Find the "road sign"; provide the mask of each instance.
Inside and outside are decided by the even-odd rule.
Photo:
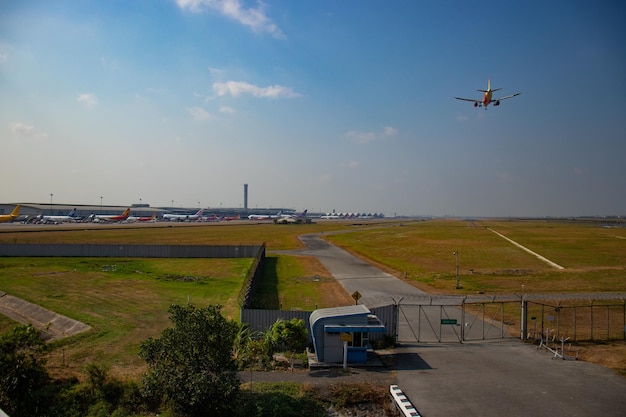
[[[358,291],[354,291],[356,292],[352,293],[352,298],[356,301],[354,302],[358,302],[358,301],[362,296]]]
[[[340,340],[346,342],[352,342],[352,334],[350,333],[346,333],[342,332],[341,334],[340,332]]]
[[[452,325],[457,325],[457,319],[441,319],[441,324]]]

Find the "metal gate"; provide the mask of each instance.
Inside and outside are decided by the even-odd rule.
[[[461,342],[476,340],[487,340],[519,337],[519,334],[512,334],[514,326],[518,323],[521,312],[519,302],[503,301],[490,301],[468,302],[464,299],[455,298],[440,300],[431,299],[427,302],[401,302],[397,304],[397,341],[402,342],[418,342],[422,343],[445,342]]]

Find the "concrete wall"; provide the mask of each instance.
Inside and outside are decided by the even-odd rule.
[[[258,332],[263,333],[273,325],[278,319],[289,320],[296,318],[304,320],[308,331],[310,328],[309,318],[312,312],[308,311],[269,310],[253,309],[248,309],[242,308],[240,312],[240,321],[247,324],[252,332]],[[369,340],[373,341],[381,339],[386,335],[396,337],[397,325],[397,306],[392,305],[370,308],[371,313],[376,315],[386,327],[385,333],[369,333]],[[309,333],[309,341],[311,341],[311,336]]]

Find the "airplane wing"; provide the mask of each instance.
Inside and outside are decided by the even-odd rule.
[[[477,103],[482,103],[482,100],[472,99],[463,98],[457,97],[453,97],[456,99],[466,101]]]
[[[492,99],[492,101],[498,101],[514,97],[519,95],[522,93],[516,93],[511,95],[505,96],[500,98]]]

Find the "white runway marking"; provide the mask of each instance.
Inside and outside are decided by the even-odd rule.
[[[513,244],[514,245],[531,254],[550,265],[551,266],[557,269],[565,269],[565,268],[536,253],[529,249],[521,245],[507,237],[496,231],[490,228],[486,228],[489,230],[494,233]]]

